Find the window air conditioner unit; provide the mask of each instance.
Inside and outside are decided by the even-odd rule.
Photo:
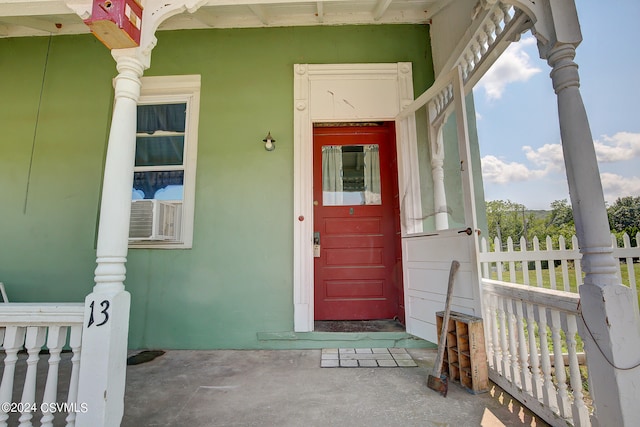
[[[178,205],[172,202],[149,199],[143,200],[132,200],[129,237],[130,240],[140,241],[145,240],[177,240],[177,233]]]

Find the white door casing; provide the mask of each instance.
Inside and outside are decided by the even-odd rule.
[[[403,62],[378,64],[294,64],[294,278],[294,332],[312,332],[314,323],[313,205],[313,162],[312,151],[314,122],[341,122],[394,121],[401,109],[413,101],[412,63]],[[399,190],[403,197],[401,209],[403,234],[420,232],[422,225],[417,221],[407,221],[406,218],[420,218],[422,214],[419,183],[418,156],[415,120],[411,119],[396,128],[396,139],[398,162]]]

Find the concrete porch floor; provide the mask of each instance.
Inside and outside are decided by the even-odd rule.
[[[489,393],[473,395],[453,383],[446,398],[426,386],[426,380],[432,368],[436,353],[434,349],[407,349],[418,367],[370,368],[320,368],[321,350],[259,350],[169,351],[152,361],[128,367],[123,426],[130,427],[154,426],[323,426],[419,426],[423,427],[468,426],[547,426],[494,384]]]

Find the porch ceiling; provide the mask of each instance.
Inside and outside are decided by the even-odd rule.
[[[160,30],[219,28],[268,27],[358,24],[426,23],[438,12],[450,4],[454,0],[339,0],[317,1],[283,0],[209,0],[194,13],[184,12],[172,17],[160,26]],[[0,0],[0,37],[14,37],[88,33],[89,29],[83,22],[81,15],[90,13],[92,2],[83,0]],[[151,2],[142,0],[143,5]]]

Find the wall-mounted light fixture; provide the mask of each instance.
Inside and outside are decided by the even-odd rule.
[[[276,140],[271,137],[270,131],[263,141],[265,144],[265,149],[268,151],[273,151],[275,148],[275,144]]]

